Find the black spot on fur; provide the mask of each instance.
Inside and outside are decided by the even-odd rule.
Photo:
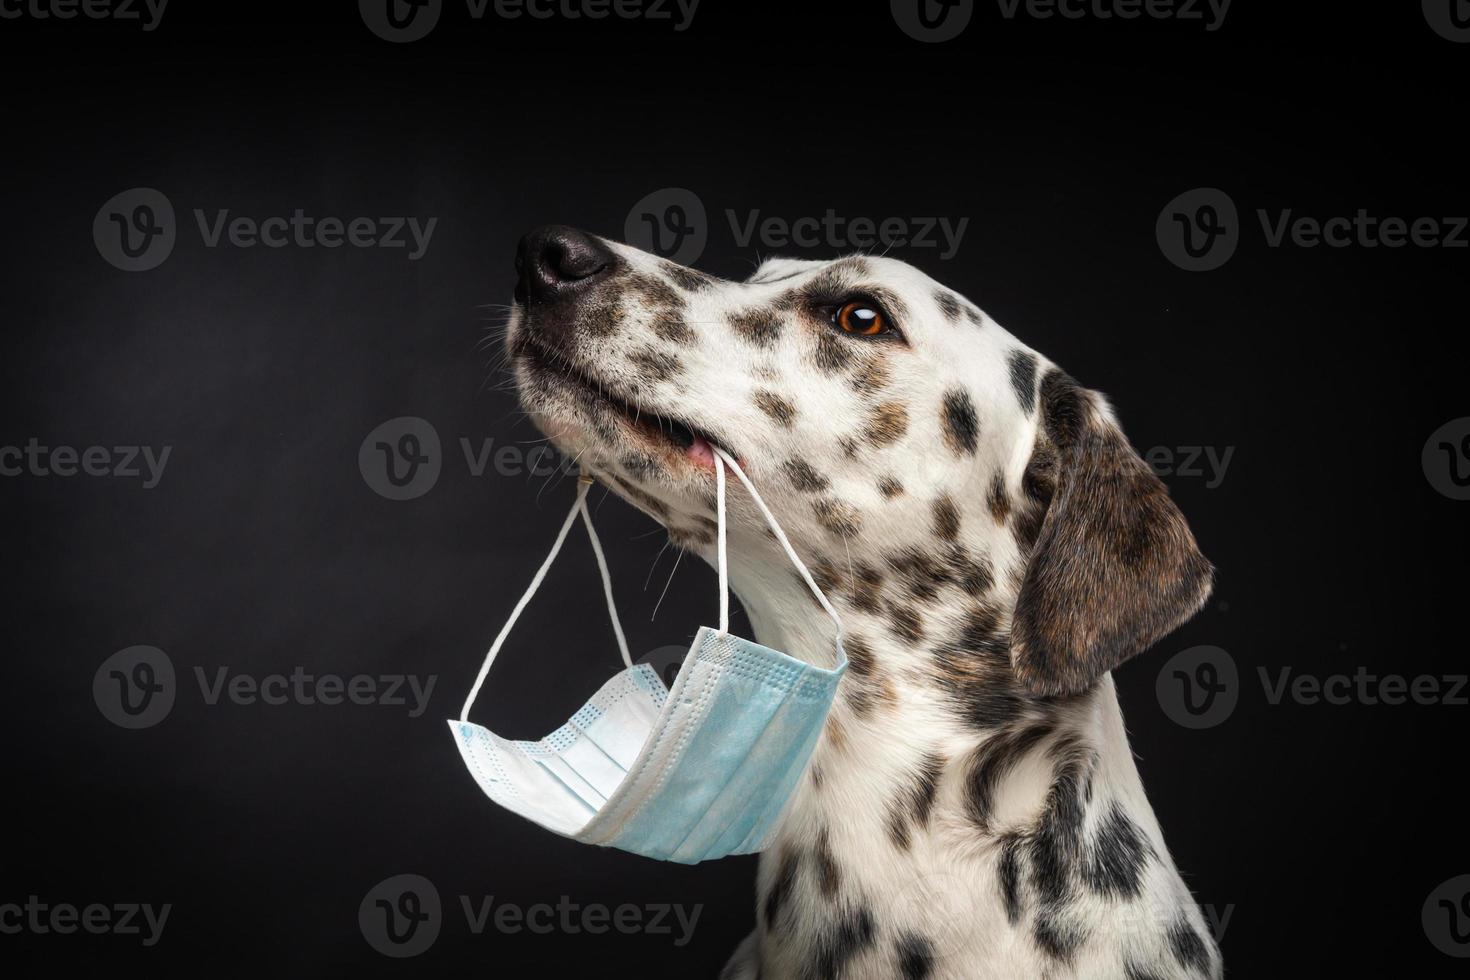
[[[713,285],[716,281],[715,277],[686,267],[671,263],[662,267],[667,275],[681,288],[689,292],[696,292]]]
[[[911,827],[921,828],[927,825],[936,797],[945,762],[944,757],[931,752],[922,759],[912,784],[901,794],[889,803],[889,818],[888,825],[890,836],[900,849],[908,849],[911,839]]]
[[[903,494],[904,490],[903,485],[895,478],[888,476],[880,479],[878,483],[878,489],[881,495],[887,499],[892,499]]]
[[[998,880],[1001,892],[1001,897],[1008,922],[1014,926],[1020,921],[1021,911],[1021,869],[1020,864],[1023,841],[1019,834],[1007,834],[1001,841],[998,862]]]
[[[853,355],[846,342],[830,331],[824,331],[817,335],[816,348],[813,360],[817,367],[827,373],[837,373],[851,365]]]
[[[1165,980],[1165,978],[1151,970],[1130,962],[1125,964],[1125,980]]]
[[[955,390],[945,394],[942,414],[944,435],[946,442],[955,453],[974,455],[978,444],[978,419],[974,405],[967,393],[959,390]]]
[[[1071,892],[1071,873],[1080,853],[1083,821],[1085,816],[1084,795],[1090,791],[1090,774],[1084,770],[1081,746],[1073,739],[1065,736],[1053,744],[1050,754],[1058,763],[1029,852],[1032,870],[1032,880],[1043,905],[1063,905]]]
[[[1035,725],[997,735],[984,743],[973,754],[965,788],[964,799],[967,816],[983,831],[989,830],[995,796],[1000,783],[1019,763],[1051,730],[1045,725]]]
[[[868,430],[868,437],[874,446],[887,446],[898,440],[906,432],[908,424],[907,410],[902,403],[889,401],[879,405],[874,409],[869,419]]]
[[[1182,916],[1168,929],[1167,938],[1170,949],[1176,960],[1181,966],[1208,974],[1210,967],[1210,952],[1205,942],[1186,919]]]
[[[966,307],[966,314],[971,323],[977,326],[984,326],[984,319],[982,313],[973,307]]]
[[[1011,381],[1024,411],[1029,415],[1034,411],[1036,403],[1036,377],[1038,361],[1035,355],[1029,352],[1017,349],[1011,352],[1008,359]]]
[[[1134,898],[1140,893],[1143,873],[1153,851],[1143,833],[1115,801],[1099,830],[1082,869],[1083,879],[1092,891],[1120,898]]]
[[[1034,937],[1039,947],[1050,956],[1062,962],[1069,962],[1087,935],[1080,925],[1066,918],[1065,914],[1053,908],[1044,908],[1037,911],[1034,926]]]
[[[684,304],[683,296],[669,283],[653,276],[640,273],[634,273],[624,277],[621,281],[622,286],[625,291],[632,294],[647,307],[669,311],[682,311]]]
[[[947,541],[954,541],[960,532],[961,520],[959,512],[952,498],[946,495],[937,499],[933,506],[933,511],[935,534],[940,538]]]
[[[754,395],[754,400],[757,407],[783,427],[790,428],[796,417],[797,411],[792,403],[773,392],[763,389],[758,389]]]
[[[874,394],[886,387],[891,381],[885,360],[874,358],[869,360],[853,374],[849,381],[854,390],[862,394]]]
[[[811,493],[825,491],[829,486],[829,481],[803,460],[789,460],[784,465],[787,474],[793,485],[798,491]]]
[[[900,936],[897,945],[897,955],[901,977],[905,980],[926,980],[932,973],[934,956],[932,943],[926,938],[915,934],[906,932]]]
[[[920,642],[923,638],[922,620],[917,612],[909,608],[890,603],[887,608],[890,629],[896,635],[907,642],[914,643]]]
[[[997,473],[992,480],[987,499],[987,505],[990,512],[997,524],[1003,525],[1010,513],[1012,505],[1003,474]]]
[[[848,537],[856,535],[860,528],[860,521],[857,511],[849,505],[833,498],[823,498],[816,501],[813,506],[816,518],[823,528],[835,536]]]
[[[970,726],[983,730],[997,729],[1012,724],[1028,701],[1011,674],[1009,659],[1009,636],[998,609],[987,603],[981,603],[967,612],[964,624],[954,639],[936,648],[934,658],[937,678]]]
[[[819,886],[823,896],[829,899],[834,898],[840,886],[842,875],[831,849],[829,831],[824,827],[818,832],[815,850],[815,859]]]
[[[873,674],[875,663],[874,656],[870,645],[866,639],[857,635],[850,635],[845,638],[843,645],[848,657],[850,672],[860,677],[867,677]]]
[[[666,380],[682,372],[682,364],[678,359],[651,347],[645,347],[629,355],[630,362],[640,369],[645,376],[656,381]]]
[[[938,290],[935,296],[935,300],[946,319],[952,322],[958,321],[964,311],[961,303],[955,295],[945,290]]]
[[[833,923],[824,928],[815,938],[813,944],[813,958],[802,972],[803,980],[838,980],[849,962],[872,946],[875,932],[871,914],[865,905],[845,912]]]
[[[779,317],[770,310],[757,309],[734,314],[729,317],[730,324],[740,336],[758,346],[766,347],[774,344],[781,334],[782,325]]]
[[[695,333],[680,315],[665,312],[655,316],[652,322],[652,328],[656,335],[665,340],[673,343],[684,344],[691,343],[695,338]]]

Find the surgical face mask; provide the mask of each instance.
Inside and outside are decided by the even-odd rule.
[[[448,723],[465,763],[484,793],[501,806],[561,835],[580,841],[685,864],[762,850],[774,832],[819,737],[847,661],[841,643],[841,623],[748,478],[732,458],[716,448],[717,545],[720,597],[718,629],[701,627],[671,687],[666,687],[653,667],[632,662],[617,615],[606,561],[585,501],[591,479],[580,479],[575,501],[548,555],[491,647],[458,719]],[[564,725],[538,741],[511,741],[469,720],[469,712],[510,629],[540,585],[580,514],[599,566],[614,634],[625,665]],[[836,626],[836,667],[825,669],[730,634],[725,502],[726,465],[740,478],[796,569]]]

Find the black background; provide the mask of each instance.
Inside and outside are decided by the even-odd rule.
[[[1230,976],[1464,975],[1427,941],[1419,913],[1432,888],[1470,869],[1463,811],[1466,707],[1270,704],[1256,672],[1463,674],[1466,507],[1433,490],[1419,463],[1429,433],[1463,414],[1464,249],[1268,248],[1254,214],[1464,216],[1464,88],[1470,52],[1428,29],[1418,5],[1235,2],[1218,32],[1194,22],[1004,20],[985,2],[959,40],[924,46],[899,32],[884,2],[814,6],[704,0],[689,31],[649,22],[470,21],[457,3],[425,41],[393,46],[367,32],[354,5],[172,3],[156,32],[115,22],[0,20],[5,151],[0,445],[172,445],[164,479],[4,477],[7,645],[0,702],[6,783],[0,901],[173,903],[157,947],[126,936],[0,935],[0,963],[119,965],[217,975],[711,976],[753,923],[753,858],[689,868],[568,843],[492,806],[466,774],[444,728],[568,503],[571,483],[468,473],[457,440],[534,441],[481,342],[509,297],[514,241],[530,227],[557,220],[619,238],[632,203],[663,186],[692,188],[710,209],[709,272],[743,277],[757,257],[734,243],[723,212],[970,217],[958,257],[896,249],[1114,401],[1136,447],[1235,447],[1224,482],[1166,477],[1220,576],[1215,598],[1195,620],[1116,676],[1140,769],[1174,855],[1200,901],[1230,916],[1222,941]],[[576,539],[506,651],[478,712],[507,735],[537,736],[572,712],[616,663],[586,546]],[[653,525],[614,499],[598,511],[635,652],[683,642],[714,615],[713,574],[685,560],[653,621],[649,617],[673,563]],[[191,209],[266,217],[299,207],[316,216],[437,215],[430,250],[203,248]],[[287,672],[299,665],[314,673],[438,675],[427,713],[392,707],[204,704],[192,671]],[[692,942],[680,949],[668,935],[470,934],[458,895],[515,903],[702,903]],[[1243,242],[1223,269],[1189,274],[1160,254],[1153,222],[1171,197],[1200,185],[1225,189],[1242,212]],[[444,471],[432,492],[407,503],[378,497],[358,473],[357,448],[371,428],[400,414],[430,419],[445,443]],[[137,185],[161,189],[179,212],[179,244],[159,269],[127,274],[102,261],[89,229],[104,200]],[[105,720],[91,697],[92,676],[111,653],[137,643],[166,650],[181,677],[177,705],[159,726],[128,732]],[[380,956],[358,931],[357,905],[378,881],[405,872],[432,879],[447,908],[439,941],[414,960]],[[1165,658],[1199,643],[1224,647],[1241,669],[1240,705],[1223,725],[1191,732],[1168,720],[1153,692]]]

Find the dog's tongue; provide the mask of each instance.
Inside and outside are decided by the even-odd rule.
[[[697,465],[712,470],[716,467],[713,449],[708,442],[701,437],[696,435],[691,444],[686,450],[686,456]]]

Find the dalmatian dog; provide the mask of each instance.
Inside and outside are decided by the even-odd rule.
[[[1165,845],[1130,752],[1110,671],[1170,632],[1204,603],[1213,572],[1163,485],[1130,447],[1104,397],[1081,386],[962,297],[900,260],[856,255],[826,262],[770,259],[744,282],[722,280],[565,226],[537,229],[521,241],[506,349],[523,405],[543,432],[595,479],[664,526],[674,545],[715,561],[714,445],[740,461],[843,619],[850,664],[817,746],[773,842],[760,856],[755,928],[721,973],[726,980],[1106,978],[1132,980],[1221,977],[1221,956]],[[749,497],[730,492],[730,577],[758,642],[826,667],[835,663],[834,628],[787,560]]]

